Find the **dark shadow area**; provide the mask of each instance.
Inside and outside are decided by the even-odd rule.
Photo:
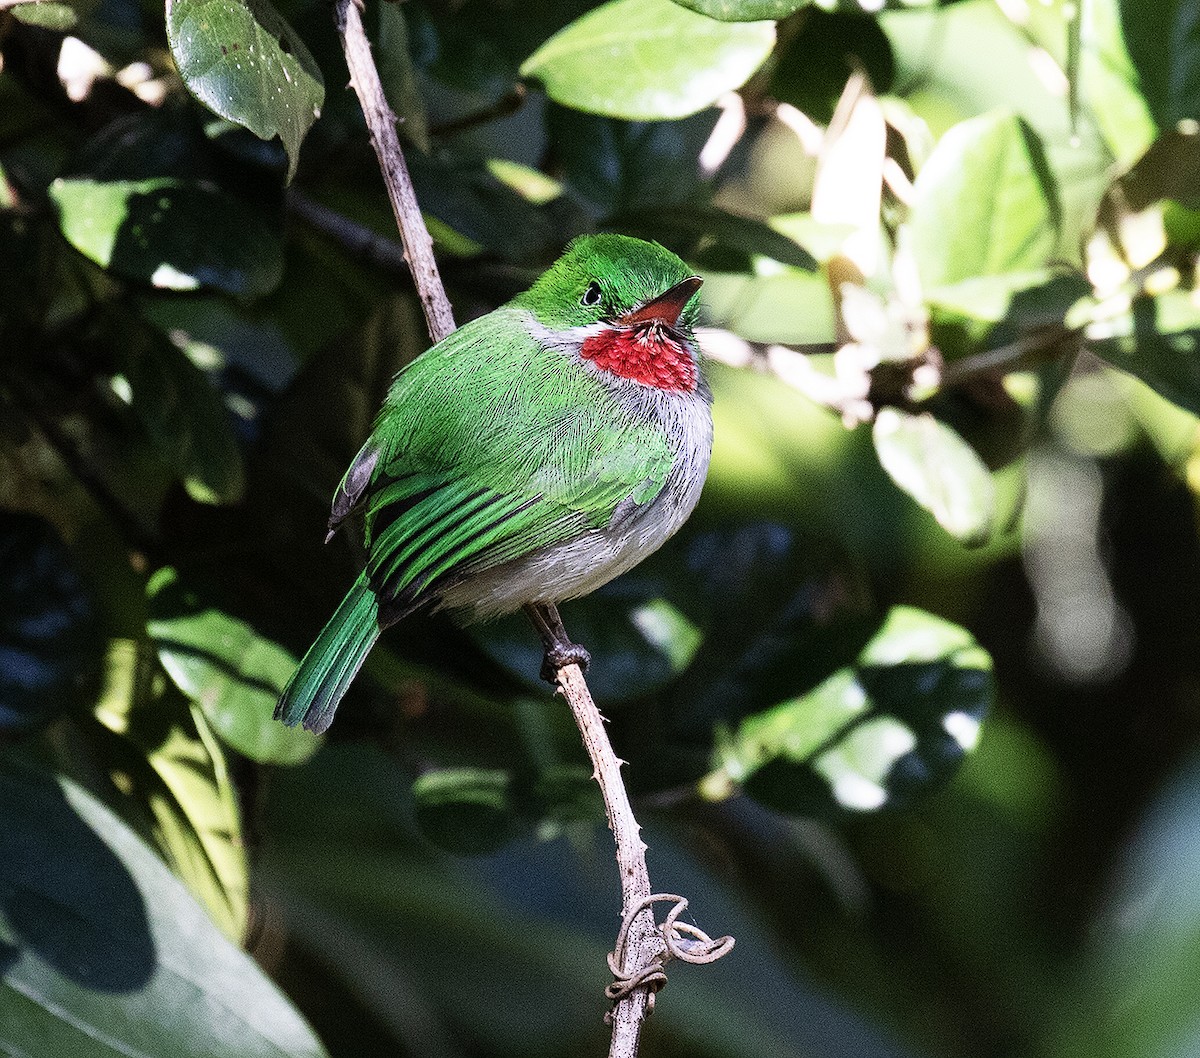
[[[135,991],[146,984],[158,962],[142,896],[122,862],[66,801],[61,787],[47,775],[6,762],[0,773],[0,855],[0,915],[19,943],[71,981],[94,991],[117,993]],[[18,948],[0,948],[0,969],[6,970],[17,957]]]

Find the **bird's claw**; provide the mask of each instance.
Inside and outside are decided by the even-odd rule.
[[[590,664],[591,658],[589,651],[581,645],[566,641],[546,647],[540,673],[541,678],[552,685],[557,684],[558,671],[569,665],[576,664],[585,674]]]

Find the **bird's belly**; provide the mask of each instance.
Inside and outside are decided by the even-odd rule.
[[[708,463],[706,450],[702,465],[679,468],[654,500],[607,528],[588,531],[574,538],[538,550],[475,575],[445,590],[440,607],[450,609],[462,621],[478,621],[508,613],[534,602],[558,602],[586,595],[638,564],[657,549],[679,529],[697,503]]]

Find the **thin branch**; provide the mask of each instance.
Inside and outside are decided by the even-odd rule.
[[[642,1025],[652,1005],[652,990],[662,985],[661,965],[696,941],[679,940],[676,920],[686,901],[670,916],[661,933],[654,923],[652,896],[643,843],[620,773],[620,765],[576,659],[587,654],[569,642],[554,606],[527,608],[546,645],[551,674],[571,709],[594,768],[614,837],[623,898],[623,928],[617,954],[619,994],[610,1018],[613,1031],[609,1058],[636,1058]],[[355,0],[336,0],[335,19],[351,75],[351,84],[358,96],[383,173],[410,267],[434,342],[444,339],[454,328],[454,322],[395,131],[395,117],[386,101]],[[717,958],[733,945],[730,937],[711,942],[703,938]]]
[[[432,242],[424,223],[396,132],[396,118],[387,101],[363,26],[361,8],[352,0],[336,0],[335,19],[351,78],[351,85],[358,96],[403,241],[405,252],[424,310],[430,334],[435,343],[447,337],[456,327],[433,253]]]
[[[627,938],[621,952],[621,977],[630,978],[655,961],[665,947],[656,928],[652,908],[647,902],[652,893],[645,856],[646,847],[640,836],[640,827],[633,813],[620,773],[621,762],[614,752],[604,726],[604,720],[592,698],[581,670],[577,664],[569,664],[557,670],[558,687],[569,704],[594,768],[594,777],[600,787],[608,819],[616,844],[616,857],[622,886],[622,921],[629,923]],[[611,1016],[612,1028],[610,1058],[633,1058],[637,1055],[641,1030],[651,999],[649,988],[638,988],[617,1002]]]
[[[403,244],[395,239],[382,235],[366,225],[357,222],[315,200],[293,187],[288,190],[286,198],[287,207],[290,212],[321,233],[337,241],[358,259],[392,273],[408,275],[410,271]]]
[[[510,91],[488,107],[430,127],[428,131],[431,137],[439,138],[465,131],[503,118],[517,112],[525,102],[527,91],[524,85],[518,81]]]

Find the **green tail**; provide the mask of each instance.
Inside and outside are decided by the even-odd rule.
[[[291,726],[301,722],[304,728],[320,734],[328,728],[338,705],[381,632],[378,623],[378,604],[364,577],[360,577],[307,652],[279,698],[273,717]]]

